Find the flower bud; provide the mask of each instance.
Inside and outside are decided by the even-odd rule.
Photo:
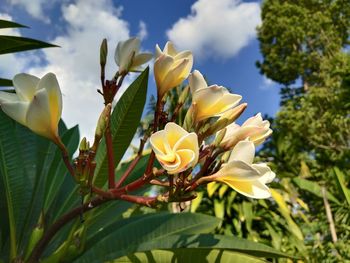
[[[79,149],[81,152],[85,152],[89,150],[90,146],[90,145],[86,138],[84,137],[81,141],[79,148]]]
[[[190,130],[192,128],[195,118],[195,117],[197,113],[197,108],[196,103],[192,103],[192,104],[188,110],[185,117],[183,125],[183,128],[186,130]]]
[[[134,37],[124,41],[119,42],[115,51],[115,60],[119,68],[119,74],[124,74],[130,71],[132,72],[139,71],[143,70],[141,66],[153,58],[153,54],[149,53],[139,53],[140,45],[140,39]]]
[[[172,43],[171,42],[167,42],[162,52],[158,45],[156,47],[156,60],[154,66],[154,73],[157,86],[158,94],[158,98],[163,98],[166,93],[171,89],[181,84],[188,76],[191,70],[193,63],[193,57],[191,52],[187,51],[177,52]]]
[[[100,47],[100,64],[101,66],[105,66],[106,65],[108,50],[107,44],[107,40],[105,39],[103,39],[103,40]]]
[[[190,88],[188,87],[190,86],[186,86],[181,93],[178,100],[178,104],[184,104],[184,103],[188,96]]]
[[[95,132],[95,137],[99,138],[103,138],[102,137],[105,131],[108,124],[109,119],[111,112],[111,105],[110,103],[106,105],[100,116],[98,120],[97,126]]]

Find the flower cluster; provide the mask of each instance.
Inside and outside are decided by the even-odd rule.
[[[230,93],[227,88],[217,85],[208,85],[202,74],[197,69],[190,73],[193,62],[191,51],[177,52],[172,43],[168,42],[162,52],[157,45],[156,50],[157,54],[154,69],[158,92],[158,99],[162,99],[171,89],[179,85],[188,77],[192,98],[192,102],[183,126],[192,131],[190,133],[174,122],[168,122],[163,130],[155,132],[150,139],[150,143],[157,159],[168,174],[177,174],[180,179],[182,173],[190,177],[191,181],[197,182],[189,189],[194,190],[193,186],[205,182],[216,181],[225,183],[243,195],[254,198],[266,198],[271,196],[266,184],[272,181],[275,175],[265,163],[254,164],[255,145],[261,144],[272,133],[268,120],[263,120],[260,113],[248,119],[240,126],[234,122],[244,110],[248,104],[238,105],[243,96]],[[216,162],[216,158],[227,151],[231,151],[227,163]],[[192,170],[198,163],[202,171],[196,175],[192,175]],[[212,134],[216,137],[213,143],[206,145]],[[213,124],[210,119],[218,120]],[[215,169],[209,169],[214,164]],[[204,134],[198,137],[197,134]]]
[[[13,82],[16,93],[0,92],[0,106],[7,115],[36,133],[52,140],[61,148],[67,168],[84,190],[89,188],[96,194],[108,198],[120,199],[148,205],[156,201],[181,201],[196,198],[191,194],[200,185],[215,181],[226,184],[238,192],[252,198],[268,198],[270,193],[266,184],[272,181],[275,175],[265,163],[254,163],[255,147],[263,142],[272,132],[268,120],[263,120],[260,113],[250,118],[240,125],[235,122],[247,107],[246,103],[239,104],[243,96],[231,93],[227,88],[217,85],[208,85],[202,74],[197,69],[192,72],[193,56],[190,51],[177,51],[171,42],[167,43],[162,51],[157,44],[154,65],[154,75],[157,88],[157,102],[153,122],[153,129],[142,139],[138,155],[116,184],[114,170],[117,165],[113,163],[113,147],[110,129],[111,104],[125,77],[130,72],[142,71],[142,66],[152,58],[151,53],[140,53],[140,40],[132,38],[128,40],[119,42],[115,51],[115,61],[119,68],[112,80],[105,81],[104,71],[107,55],[107,41],[102,42],[100,55],[102,91],[98,90],[103,96],[106,107],[102,113],[96,128],[95,140],[91,147],[84,137],[82,141],[79,157],[75,160],[73,167],[67,160],[66,150],[59,137],[58,126],[62,110],[62,96],[55,74],[49,73],[41,79],[27,74],[19,74],[14,77]],[[108,159],[108,191],[93,186],[92,179],[96,165],[94,157],[100,142],[105,137]],[[121,186],[141,158],[143,148],[148,138],[152,149],[144,174],[138,180],[125,186]],[[148,183],[166,187],[167,191],[156,198],[147,199],[127,194]],[[166,113],[165,105],[172,89],[182,84],[187,78],[189,87],[183,88],[183,92],[176,104],[176,111]],[[183,107],[186,100],[190,102],[183,120],[176,118],[177,111]],[[163,168],[159,170],[155,166],[155,157]]]

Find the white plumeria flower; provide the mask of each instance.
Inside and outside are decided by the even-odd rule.
[[[227,126],[225,135],[221,143],[221,146],[227,149],[234,147],[239,141],[244,140],[248,138],[251,141],[256,145],[258,145],[264,142],[266,138],[272,134],[272,130],[270,128],[270,124],[268,120],[263,120],[260,112],[258,114],[250,118],[244,122],[241,126],[235,123],[233,123]]]
[[[157,44],[156,47],[156,58],[154,66],[154,73],[157,86],[158,93],[158,97],[161,98],[171,89],[181,84],[188,76],[192,68],[193,62],[193,57],[192,52],[188,51],[177,52],[172,43],[168,41],[162,51]]]
[[[142,71],[143,69],[141,66],[151,60],[154,54],[148,53],[139,53],[140,47],[140,39],[134,37],[124,41],[119,41],[115,53],[115,61],[119,67],[119,74],[125,73],[130,71],[133,72]]]
[[[164,129],[153,134],[150,138],[150,142],[151,146],[155,153],[157,159],[163,167],[170,174],[174,174],[179,173],[187,169],[196,165],[198,161],[199,153],[198,141],[196,133],[189,133],[181,127],[175,123],[171,122],[167,123]]]
[[[10,117],[21,124],[26,126],[34,132],[40,135],[55,141],[58,137],[58,123],[61,117],[62,109],[62,97],[59,85],[57,81],[56,76],[52,73],[48,73],[41,79],[28,74],[23,73],[16,75],[13,79],[13,83],[16,93],[16,94],[0,91],[0,105],[3,111]]]
[[[224,183],[243,195],[253,198],[260,199],[267,198],[271,196],[269,189],[266,184],[271,182],[275,177],[275,173],[268,167],[266,163],[253,164],[253,161],[255,153],[255,147],[253,142],[249,141],[240,141],[233,149],[227,164],[224,164],[222,168],[215,174],[209,177],[210,179]]]
[[[196,121],[200,121],[212,117],[219,116],[228,110],[234,107],[239,103],[242,98],[242,96],[235,94],[231,94],[225,87],[216,85],[208,86],[202,74],[196,69],[189,77],[189,82],[192,95],[192,100],[196,105]]]

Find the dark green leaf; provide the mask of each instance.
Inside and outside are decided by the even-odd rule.
[[[45,42],[33,39],[21,37],[0,35],[0,54],[14,53],[29,50],[38,49],[52,47],[59,47],[56,45],[50,44]]]
[[[0,86],[6,87],[11,86],[13,86],[12,80],[0,78]]]
[[[0,19],[0,29],[3,28],[27,28],[27,26],[11,21],[4,20]]]
[[[120,161],[129,146],[139,124],[146,99],[149,69],[147,67],[128,88],[123,94],[115,107],[111,116],[111,129],[113,141],[114,156],[115,158],[114,162],[116,166]],[[107,173],[108,165],[105,140],[103,139],[101,142],[97,152],[96,159],[97,166],[95,172],[95,180],[94,178],[95,185],[100,187],[104,185],[107,180]]]
[[[176,262],[180,263],[185,262],[212,262],[229,263],[233,262],[238,263],[252,263],[267,262],[267,261],[248,255],[240,253],[227,250],[212,249],[194,248],[178,248],[180,249],[162,250],[154,250],[143,252],[139,252],[110,261],[111,263],[126,262],[139,262],[137,263],[146,262],[152,263],[161,262]]]
[[[158,242],[162,243],[167,240],[170,236],[178,234],[193,234],[206,233],[212,231],[222,221],[214,217],[198,214],[185,213],[179,214],[158,213],[156,214],[151,214],[138,217],[138,219],[124,226],[120,221],[121,227],[113,229],[114,231],[100,239],[95,241],[82,256],[78,258],[76,262],[101,262],[105,260],[110,260],[125,255],[139,251],[139,248],[146,246],[150,242]]]

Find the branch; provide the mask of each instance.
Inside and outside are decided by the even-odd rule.
[[[143,150],[146,140],[147,139],[143,138],[141,139],[140,140],[140,144],[138,152],[136,157],[135,158],[124,173],[121,177],[120,179],[115,186],[115,188],[119,188],[131,173],[134,169],[139,161],[141,159]]]
[[[39,262],[40,257],[44,251],[45,247],[49,244],[51,240],[60,229],[73,219],[81,214],[101,205],[102,204],[110,200],[111,199],[105,199],[98,197],[85,204],[81,206],[75,208],[61,217],[45,232],[43,236],[36,245],[33,250],[28,260],[28,263],[35,263]]]

